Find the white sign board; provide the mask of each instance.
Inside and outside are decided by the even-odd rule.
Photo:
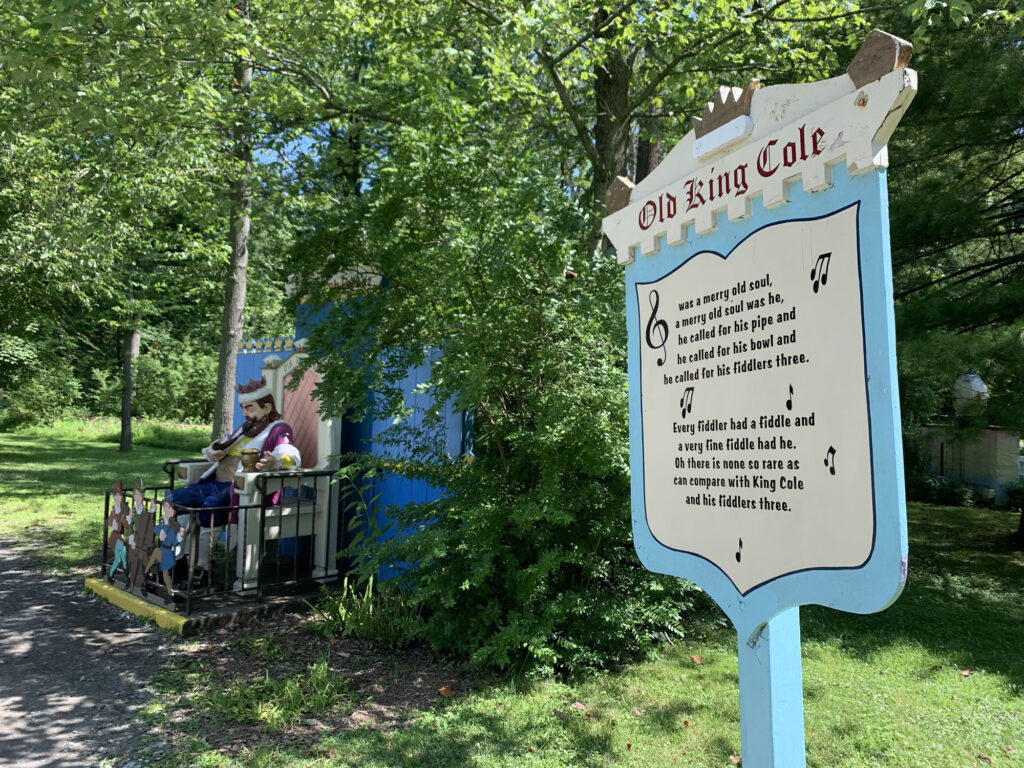
[[[860,567],[872,553],[874,523],[864,369],[865,363],[857,240],[857,206],[852,206],[820,219],[775,223],[753,233],[727,256],[704,250],[659,280],[634,285],[644,327],[640,364],[644,491],[647,523],[655,540],[670,549],[692,553],[718,565],[742,595],[790,572],[817,568]]]
[[[798,606],[812,602],[858,613],[881,610],[899,595],[905,580],[907,548],[885,174],[887,140],[916,91],[916,75],[905,68],[911,46],[878,30],[868,37],[845,75],[815,84],[720,92],[720,100],[706,111],[700,137],[688,135],[653,173],[633,190],[624,181],[615,195],[630,202],[604,219],[604,228],[626,270],[633,531],[637,553],[649,569],[691,579],[713,596],[737,628],[743,763],[754,768],[798,768],[805,765]]]

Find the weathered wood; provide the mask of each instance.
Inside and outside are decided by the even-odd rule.
[[[847,69],[847,73],[857,88],[879,79],[893,70],[907,67],[913,54],[913,45],[907,41],[875,28],[868,36],[855,55]]]
[[[760,80],[752,79],[744,88],[720,86],[714,100],[706,104],[702,118],[692,118],[695,137],[700,138],[717,128],[742,115],[750,115],[751,103],[754,92],[761,88]]]
[[[738,657],[740,692],[740,715],[743,764],[751,768],[802,768],[806,767],[799,607],[793,607],[771,618],[752,639],[738,637]]]
[[[629,205],[632,191],[635,186],[628,178],[621,176],[617,176],[613,181],[609,188],[605,199],[607,212],[609,215],[624,208]]]

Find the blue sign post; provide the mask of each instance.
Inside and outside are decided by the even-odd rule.
[[[702,121],[637,188],[622,181],[616,194],[630,201],[607,216],[603,227],[626,269],[633,525],[636,550],[647,568],[693,580],[717,601],[737,629],[744,764],[750,768],[805,766],[800,648],[799,605],[817,604],[862,614],[882,610],[899,596],[905,582],[907,546],[885,178],[886,142],[916,92],[916,75],[905,67],[910,45],[876,30],[841,78],[803,85],[721,90]]]

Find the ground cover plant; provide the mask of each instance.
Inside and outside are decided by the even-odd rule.
[[[911,544],[910,575],[904,595],[886,612],[862,617],[810,606],[802,609],[804,680],[808,766],[846,767],[1024,765],[1024,603],[1024,554],[1012,548],[1006,536],[1016,526],[1016,511],[915,505],[909,509]],[[706,627],[663,651],[656,660],[570,683],[541,679],[439,677],[426,699],[432,706],[398,712],[398,727],[351,720],[350,710],[368,707],[373,697],[365,687],[355,690],[339,714],[304,715],[298,724],[275,733],[254,727],[225,745],[218,734],[242,724],[226,718],[215,702],[226,680],[221,672],[199,673],[168,688],[173,699],[160,705],[179,712],[174,696],[185,702],[185,726],[174,725],[181,764],[228,768],[312,768],[316,766],[402,768],[473,766],[492,768],[526,764],[549,767],[628,765],[651,768],[673,765],[705,767],[733,765],[741,756],[735,635],[726,627]],[[288,657],[294,670],[324,654],[321,618],[302,620],[287,635],[268,625],[245,639],[226,640],[254,678]],[[325,659],[344,679],[352,647],[339,631]],[[402,677],[402,655],[377,649],[378,668]],[[301,658],[302,647],[311,647],[309,660]]]
[[[3,434],[0,443],[0,538],[16,541],[19,548],[29,553],[39,566],[64,573],[98,561],[102,539],[104,495],[116,478],[128,481],[140,475],[148,486],[166,484],[166,476],[161,470],[162,463],[170,459],[194,457],[210,437],[206,427],[141,422],[135,429],[136,450],[122,454],[118,449],[119,425],[115,419],[69,419]]]

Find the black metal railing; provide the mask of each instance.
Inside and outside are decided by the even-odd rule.
[[[254,481],[261,502],[258,526],[258,550],[266,560],[257,571],[257,599],[262,600],[265,589],[270,586],[281,587],[325,578],[336,558],[335,549],[338,527],[337,512],[330,503],[330,485],[334,470],[309,470],[260,474]],[[275,534],[269,540],[276,541],[276,556],[268,556],[268,532]],[[317,513],[325,517],[317,521]],[[290,542],[286,548],[283,542]]]
[[[215,519],[223,515],[227,522],[224,526],[199,527],[198,515],[201,508],[175,504],[179,518],[190,516],[184,531],[189,564],[182,589],[175,588],[169,594],[159,572],[154,576],[145,567],[141,584],[132,582],[132,570],[126,568],[125,588],[139,588],[145,598],[150,592],[168,603],[182,601],[185,615],[191,615],[194,601],[218,595],[234,593],[262,601],[270,588],[288,588],[325,581],[334,577],[337,565],[336,544],[339,526],[338,513],[330,502],[332,470],[300,470],[290,472],[262,473],[255,478],[257,503],[202,508]],[[142,488],[142,514],[152,514],[154,522],[162,520],[162,501],[174,488],[179,466],[198,462],[185,460],[165,462],[163,469],[169,476],[169,484]],[[109,544],[109,524],[113,491],[107,491],[104,508],[102,576],[107,576],[114,561]],[[201,536],[209,536],[210,561],[205,584],[195,584],[197,554]],[[139,575],[138,557],[143,556],[148,565],[152,551],[161,544],[151,535],[148,541],[137,541],[132,561],[135,577]],[[134,509],[133,489],[125,488],[125,502]],[[255,551],[248,549],[255,542]]]

